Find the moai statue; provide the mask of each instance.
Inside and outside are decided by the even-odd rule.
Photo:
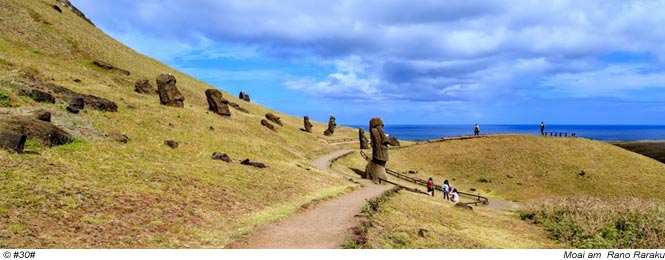
[[[205,93],[209,106],[209,110],[221,116],[230,117],[231,115],[230,110],[228,104],[229,104],[228,100],[224,99],[222,92],[217,89],[206,89]]]
[[[158,76],[157,81],[158,92],[160,99],[161,104],[163,105],[177,107],[184,107],[184,96],[181,94],[176,86],[176,80],[174,76],[170,73],[166,74],[162,74]]]
[[[369,149],[369,141],[365,136],[365,132],[363,128],[359,128],[359,133],[360,149]]]
[[[335,118],[334,116],[330,116],[329,120],[328,127],[324,132],[324,135],[329,136],[331,136],[334,132],[336,125]]]
[[[385,166],[389,158],[388,153],[388,145],[395,145],[396,138],[388,138],[385,134],[383,130],[384,125],[381,118],[372,118],[369,123],[370,127],[370,134],[372,150],[372,159],[366,166],[364,179],[365,178],[371,179],[374,183],[379,183],[379,179],[387,179],[385,171]]]
[[[308,116],[304,116],[304,131],[307,132],[311,133],[312,132],[312,128],[313,126],[309,120],[309,118]]]

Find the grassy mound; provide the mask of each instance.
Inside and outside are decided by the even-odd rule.
[[[653,202],[663,199],[662,184],[665,180],[665,165],[654,160],[607,143],[577,138],[555,138],[520,135],[502,135],[488,137],[421,144],[390,150],[390,160],[387,167],[421,179],[433,178],[439,184],[448,179],[454,187],[467,192],[489,196],[491,201],[506,199],[527,202],[518,212],[500,211],[482,207],[469,211],[454,207],[452,203],[441,200],[441,192],[432,197],[403,192],[389,200],[372,218],[372,223],[367,229],[367,247],[380,248],[539,248],[562,247],[599,248],[662,248],[663,220],[662,203]],[[350,176],[357,176],[366,163],[357,152],[336,161],[333,168]],[[389,176],[391,180],[410,186],[414,185]]]
[[[468,192],[475,188],[476,193],[518,201],[567,195],[583,195],[605,197],[633,197],[663,199],[665,195],[660,184],[665,182],[665,165],[649,158],[625,150],[610,144],[579,138],[556,138],[522,135],[504,135],[473,139],[449,141],[417,145],[391,151],[391,159],[387,167],[402,171],[417,170],[416,176],[424,180],[432,176],[437,183],[442,183],[445,178],[451,181],[452,186]]]

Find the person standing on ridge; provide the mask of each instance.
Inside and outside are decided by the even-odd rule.
[[[427,190],[429,195],[434,196],[434,186],[432,177],[431,176],[428,180],[427,185]]]
[[[480,132],[479,126],[476,122],[474,129],[474,136],[480,136],[479,132]]]
[[[541,122],[540,127],[541,135],[544,136],[545,136],[545,132],[544,134],[545,128],[546,127],[544,123],[545,122]]]

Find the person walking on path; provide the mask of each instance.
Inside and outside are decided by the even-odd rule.
[[[541,122],[540,127],[541,135],[544,136],[545,136],[545,132],[543,131],[545,131],[545,127],[546,127],[544,123],[545,122]]]
[[[443,184],[442,186],[443,192],[443,196],[444,200],[448,200],[450,199],[449,195],[450,191],[450,186],[448,180],[446,179]]]
[[[474,129],[474,136],[480,136],[479,132],[480,132],[479,126],[476,122]]]
[[[428,180],[427,185],[427,190],[429,195],[434,196],[434,186],[432,177],[431,176]]]
[[[450,194],[450,200],[456,203],[459,202],[459,195],[457,191],[457,189],[453,189],[453,190]]]

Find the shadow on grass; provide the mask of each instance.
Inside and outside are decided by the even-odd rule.
[[[365,172],[366,171],[362,170],[355,168],[348,168],[350,169],[361,177],[365,176]]]

